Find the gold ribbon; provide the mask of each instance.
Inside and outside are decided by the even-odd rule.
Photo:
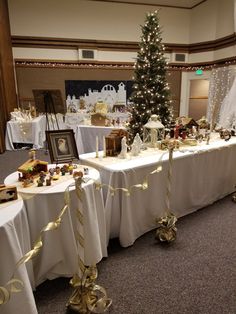
[[[76,273],[70,281],[70,283],[74,290],[67,304],[67,307],[72,310],[79,313],[104,313],[112,303],[112,300],[107,297],[106,290],[102,287],[96,284],[97,275],[98,275],[96,266],[85,266],[83,261],[78,254],[78,264],[79,268],[78,273],[81,273],[81,277]],[[76,193],[79,199],[83,204],[83,199],[82,195],[83,191],[82,184],[84,181],[82,177],[75,178]],[[85,239],[78,228],[76,234],[77,243],[84,249],[84,243]],[[78,206],[76,214],[78,221],[78,226],[83,227],[83,214],[80,208]]]
[[[43,245],[43,234],[48,231],[52,231],[58,228],[62,222],[62,218],[68,208],[69,202],[70,201],[69,194],[69,189],[72,185],[70,184],[65,191],[64,197],[65,203],[64,207],[61,210],[58,216],[55,221],[50,222],[41,230],[38,238],[35,242],[32,249],[29,251],[22,257],[19,260],[16,264],[15,269],[11,278],[5,285],[6,286],[0,286],[0,305],[6,304],[10,299],[12,293],[21,292],[24,286],[23,282],[15,277],[16,270],[22,265],[26,263],[34,257],[39,253]]]
[[[107,297],[107,294],[105,289],[95,283],[97,278],[97,270],[96,266],[90,266],[85,268],[81,280],[77,274],[70,280],[70,283],[75,290],[74,291],[67,305],[70,309],[75,311],[79,313],[104,313],[108,309],[112,302],[112,300]]]
[[[166,197],[166,201],[165,216],[160,218],[156,218],[156,223],[160,225],[159,226],[156,231],[156,239],[158,239],[162,242],[166,241],[167,242],[171,242],[175,240],[176,238],[177,229],[175,226],[175,224],[177,220],[176,216],[172,213],[170,211],[170,201],[171,191],[172,175],[173,161],[173,157],[174,143],[169,142],[168,146],[169,156],[168,168],[167,179]]]
[[[157,224],[161,225],[157,228],[156,233],[156,239],[160,240],[162,242],[171,242],[175,240],[176,238],[177,229],[175,226],[175,224],[177,220],[176,216],[172,213],[170,213],[163,217],[156,219]]]
[[[135,184],[125,188],[123,187],[118,187],[116,188],[111,185],[107,184],[104,184],[99,182],[95,182],[95,186],[96,190],[100,190],[103,187],[107,187],[111,195],[114,196],[117,191],[122,191],[127,195],[125,196],[130,196],[133,189],[137,189],[144,190],[148,189],[149,185],[148,178],[149,180],[149,176],[157,173],[163,170],[161,165],[159,165],[145,177],[142,183]]]

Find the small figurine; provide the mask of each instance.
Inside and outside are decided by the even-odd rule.
[[[131,146],[131,155],[134,156],[138,156],[139,152],[139,147],[137,141],[134,140],[132,145]]]
[[[61,169],[61,175],[64,176],[65,176],[66,170],[64,166],[62,166]]]
[[[68,170],[70,175],[74,174],[73,173],[73,169],[74,169],[72,162],[69,162]]]
[[[51,184],[52,176],[48,176],[46,179],[46,186],[50,186]]]
[[[126,136],[124,136],[121,141],[121,151],[118,157],[121,158],[125,158],[123,159],[127,158],[127,152],[128,146],[126,142]]]
[[[138,154],[140,153],[143,143],[141,138],[140,137],[139,133],[138,132],[135,136],[134,140],[137,144]]]
[[[37,186],[39,187],[43,186],[43,183],[41,179],[39,178],[37,181]]]
[[[59,175],[61,171],[60,167],[58,166],[56,166],[55,171],[57,175]]]
[[[83,171],[84,169],[84,175],[88,175],[89,173],[89,168],[85,167],[84,167]]]
[[[54,168],[50,168],[49,171],[50,176],[53,177],[55,170]]]
[[[33,148],[32,151],[31,149],[29,153],[29,157],[31,160],[35,160],[36,158],[36,152]]]

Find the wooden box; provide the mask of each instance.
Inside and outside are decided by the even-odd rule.
[[[21,178],[22,180],[26,179],[28,173],[29,175],[29,172],[32,177],[37,177],[41,171],[45,172],[45,174],[48,170],[48,162],[44,161],[41,161],[37,159],[31,159],[27,161],[18,168],[18,171],[22,173],[22,177]]]
[[[111,131],[111,133],[107,136],[105,137],[106,149],[106,156],[116,156],[120,153],[121,149],[121,141],[124,136],[128,137],[128,133],[126,130],[120,129],[115,129]]]
[[[17,194],[17,190],[16,186],[6,186],[3,184],[4,185],[0,185],[0,203],[6,202],[10,201],[15,200],[18,198]]]
[[[93,113],[95,114],[91,114],[91,124],[95,126],[105,126],[106,124],[106,116],[100,113]]]

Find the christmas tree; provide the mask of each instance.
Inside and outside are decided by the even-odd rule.
[[[147,14],[144,26],[142,26],[142,30],[141,41],[139,45],[140,49],[137,55],[137,59],[135,65],[133,91],[130,100],[132,104],[131,107],[131,118],[128,126],[131,140],[137,132],[141,137],[143,134],[143,125],[147,123],[151,115],[154,114],[158,115],[160,120],[164,126],[168,127],[172,119],[172,112],[170,96],[170,92],[166,78],[167,72],[167,63],[164,54],[165,47],[162,43],[161,32],[157,12]]]

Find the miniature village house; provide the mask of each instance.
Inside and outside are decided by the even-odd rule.
[[[103,103],[102,101],[98,101],[95,105],[95,113],[92,113],[91,116],[91,124],[97,126],[105,126],[107,117],[106,116],[108,109],[108,108],[107,104]]]
[[[10,201],[15,200],[18,198],[17,194],[17,190],[16,186],[6,186],[3,184],[1,184],[0,187],[0,203],[6,202]]]
[[[186,130],[191,130],[193,126],[197,128],[198,128],[199,124],[193,119],[191,117],[187,117],[183,116],[182,117],[178,117],[176,120],[176,124],[179,125],[180,125],[180,127],[185,129]]]
[[[20,178],[20,180],[28,179],[28,178],[29,173],[32,178],[37,177],[40,173],[42,171],[46,173],[48,170],[48,162],[39,160],[37,159],[30,159],[27,161],[18,168],[18,170],[22,175]]]
[[[128,137],[128,132],[122,129],[115,129],[111,131],[111,133],[107,136],[105,137],[106,151],[106,156],[116,156],[120,153],[121,149],[121,141],[124,136]]]

